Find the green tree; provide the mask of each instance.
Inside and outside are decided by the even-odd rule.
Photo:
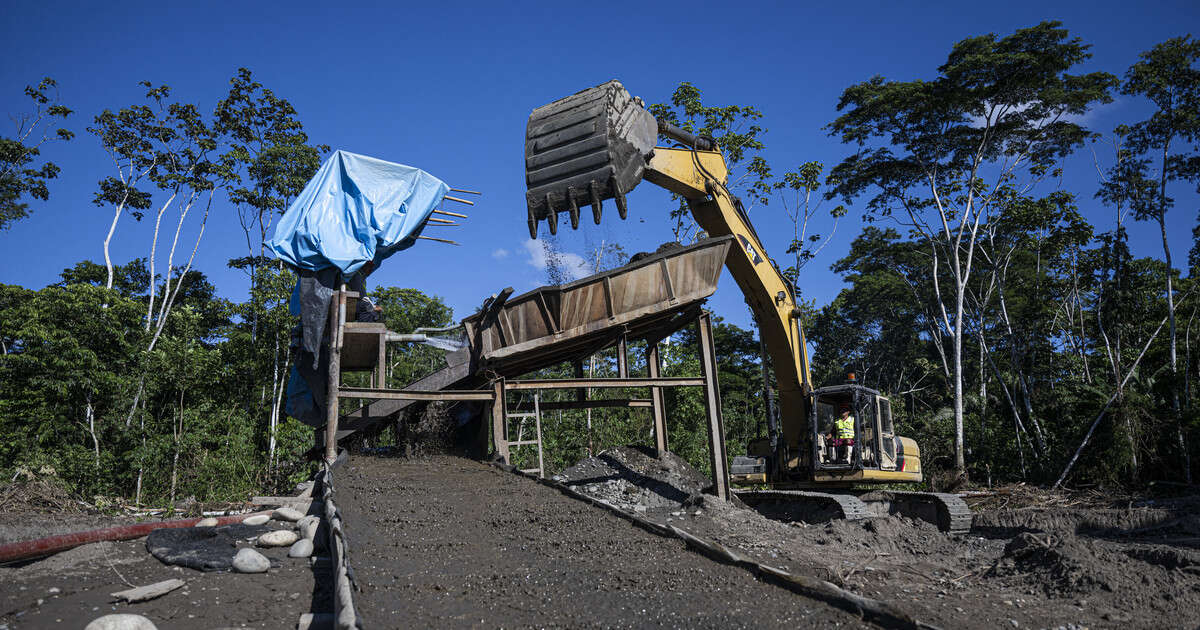
[[[1154,220],[1160,227],[1164,257],[1168,270],[1173,269],[1165,217],[1174,200],[1168,195],[1168,183],[1187,176],[1189,168],[1198,158],[1196,153],[1200,136],[1200,41],[1185,36],[1166,41],[1141,54],[1139,61],[1129,68],[1121,88],[1123,94],[1145,96],[1156,108],[1149,118],[1132,125],[1129,136],[1130,149],[1136,154],[1156,155],[1158,163],[1157,190],[1143,203],[1134,206],[1135,217],[1140,220]],[[1177,352],[1177,335],[1173,273],[1167,272],[1166,277],[1170,379],[1169,387],[1172,410],[1179,423],[1176,432],[1186,481],[1191,484],[1191,467],[1182,424]],[[1149,160],[1128,161],[1144,170]]]
[[[262,405],[266,414],[269,460],[275,462],[276,430],[282,414],[282,402],[288,369],[288,332],[293,322],[286,312],[286,301],[294,276],[277,264],[273,268],[265,254],[265,240],[274,224],[319,168],[321,156],[329,146],[312,146],[293,105],[255,80],[250,69],[240,68],[230,82],[229,93],[216,105],[214,129],[227,148],[219,160],[228,179],[224,186],[230,202],[234,204],[246,238],[247,256],[231,260],[228,266],[246,271],[250,279],[250,299],[240,313],[249,327],[248,347],[261,355],[244,363],[245,377],[252,382],[269,380],[271,387],[263,389],[256,402],[249,391],[246,406]],[[260,331],[264,316],[269,328]],[[266,336],[267,343],[259,343],[260,334]]]
[[[958,41],[933,80],[890,81],[878,76],[844,90],[837,109],[843,112],[827,129],[859,150],[830,171],[839,184],[830,192],[849,200],[868,194],[867,213],[870,217],[891,219],[920,235],[929,248],[929,273],[940,309],[942,332],[950,341],[955,432],[955,469],[964,476],[966,468],[963,440],[963,348],[966,302],[981,224],[996,210],[997,194],[1012,186],[1026,191],[1054,169],[1055,162],[1086,140],[1088,132],[1070,117],[1081,115],[1097,102],[1107,102],[1117,79],[1108,73],[1070,74],[1069,70],[1090,57],[1087,45],[1069,35],[1058,22],[1046,22],[999,39],[994,33]],[[943,269],[948,270],[952,286],[945,292],[938,281]]]
[[[230,265],[248,270],[254,283],[254,271],[265,262],[265,240],[277,216],[281,216],[319,167],[322,154],[330,151],[327,145],[311,145],[292,104],[255,80],[250,69],[240,68],[231,80],[229,93],[217,104],[215,128],[228,147],[221,160],[232,177],[227,187],[229,201],[235,205],[246,239],[248,258],[233,260]]]
[[[25,93],[33,102],[33,111],[13,116],[15,127],[12,137],[0,136],[0,231],[7,230],[14,222],[29,216],[29,206],[23,199],[30,198],[46,201],[49,197],[48,181],[58,176],[60,169],[54,162],[40,160],[42,147],[52,140],[68,141],[74,137],[74,133],[64,128],[51,129],[54,119],[65,119],[73,112],[61,103],[56,89],[57,83],[47,76],[36,86],[26,86]]]
[[[767,130],[760,125],[762,114],[756,107],[739,105],[719,106],[704,105],[701,90],[689,82],[682,82],[674,91],[669,104],[663,103],[650,105],[648,109],[655,117],[695,134],[713,138],[720,147],[730,171],[729,190],[748,196],[751,202],[750,207],[757,203],[767,204],[772,190],[771,169],[761,153],[765,148],[762,138]],[[674,234],[678,242],[700,239],[698,228],[685,201],[677,196],[679,204],[671,212]]]

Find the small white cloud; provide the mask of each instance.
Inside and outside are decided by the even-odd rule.
[[[508,257],[510,254],[509,250],[502,248],[493,251],[491,256],[495,259],[500,260]]]
[[[559,251],[553,253],[554,262],[567,280],[573,280],[590,275],[591,270],[587,262],[583,257],[573,253]],[[527,263],[539,270],[546,270],[551,264],[551,253],[548,249],[545,241],[538,241],[528,238],[522,245],[528,256]]]

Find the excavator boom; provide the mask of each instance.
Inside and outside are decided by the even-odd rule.
[[[728,170],[724,158],[713,141],[658,122],[619,82],[611,81],[533,110],[527,127],[526,148],[527,204],[530,235],[536,238],[538,222],[545,220],[551,233],[556,233],[560,215],[567,214],[573,228],[578,227],[581,206],[591,205],[594,221],[599,224],[603,200],[614,199],[622,219],[627,213],[626,195],[644,179],[684,197],[699,225],[711,236],[734,235],[739,247],[728,256],[727,267],[753,310],[778,380],[781,417],[796,419],[782,424],[784,442],[798,453],[806,412],[805,398],[812,387],[802,328],[798,324],[799,312],[791,286],[767,256],[763,246],[738,201],[727,189]],[[675,147],[655,147],[660,133],[680,144]]]

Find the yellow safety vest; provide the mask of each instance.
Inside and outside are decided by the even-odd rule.
[[[836,437],[840,439],[853,439],[855,435],[854,430],[854,415],[850,415],[845,418],[839,418],[835,421],[836,431],[837,429]]]

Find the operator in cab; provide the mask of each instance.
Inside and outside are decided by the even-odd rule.
[[[839,414],[834,423],[834,432],[833,443],[837,450],[839,463],[847,464],[851,463],[855,439],[855,419],[851,412],[850,405],[844,403],[840,406]]]

